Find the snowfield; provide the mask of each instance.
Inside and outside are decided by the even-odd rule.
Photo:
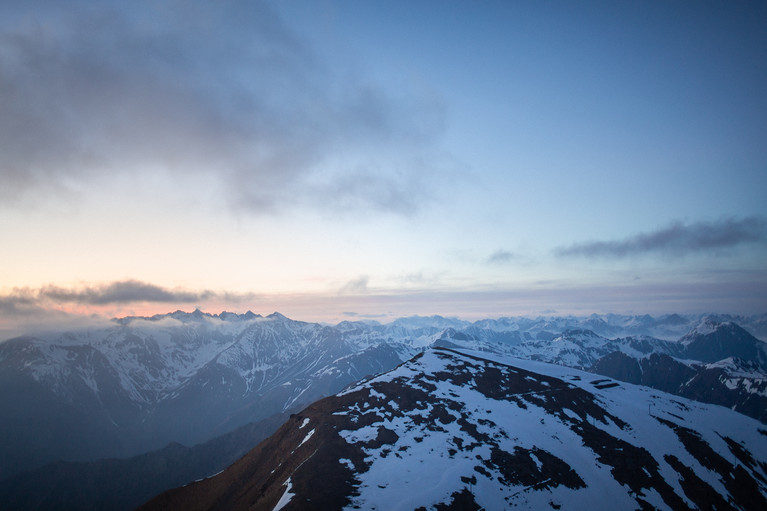
[[[540,403],[561,389],[553,388],[519,393],[520,401],[492,399],[472,384],[457,385],[449,381],[427,380],[437,388],[428,387],[430,399],[406,414],[392,414],[392,407],[361,403],[349,410],[349,414],[374,413],[383,420],[358,429],[339,432],[349,444],[360,445],[374,440],[382,427],[396,435],[396,442],[363,448],[369,468],[357,474],[359,494],[346,509],[376,509],[411,510],[420,506],[450,501],[457,488],[467,488],[478,505],[488,509],[526,508],[607,509],[634,509],[640,499],[657,509],[673,509],[652,486],[635,493],[613,477],[613,466],[600,460],[573,426],[574,422],[584,422],[628,446],[642,446],[657,463],[657,472],[686,506],[697,507],[686,495],[678,472],[666,458],[673,456],[719,494],[729,495],[722,476],[688,451],[674,428],[688,428],[733,466],[748,469],[731,450],[724,438],[731,438],[764,462],[767,458],[767,433],[759,423],[722,408],[702,404],[633,385],[613,382],[575,369],[487,353],[430,351],[417,360],[344,393],[349,394],[367,387],[377,389],[381,384],[400,381],[419,382],[422,376],[453,372],[457,361],[468,364],[465,370],[473,379],[481,376],[482,366],[496,361],[503,370],[513,372],[517,368],[554,377],[593,396],[600,413],[594,416],[566,408],[559,417]],[[550,480],[510,481],[502,466],[494,468],[482,462],[493,458],[495,450],[508,453],[528,452],[538,472],[543,467],[542,457],[555,456],[581,480],[577,483],[548,486]],[[458,403],[446,408],[447,416],[432,422],[424,420],[434,414],[435,406]],[[759,477],[767,478],[764,464],[753,469]],[[476,425],[476,432],[461,426],[461,420]],[[491,438],[492,442],[477,442],[483,437]],[[762,483],[761,495],[767,494],[767,487]],[[523,399],[535,395],[535,400]],[[611,417],[620,419],[619,425]]]

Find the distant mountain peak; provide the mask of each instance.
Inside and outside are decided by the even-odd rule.
[[[732,325],[732,322],[723,320],[719,316],[710,315],[702,318],[700,322],[691,330],[690,334],[694,334],[707,335],[714,332],[720,328]]]
[[[247,321],[258,318],[262,316],[253,313],[253,312],[249,310],[245,313],[241,314],[227,311],[223,311],[216,316],[223,321]]]
[[[686,343],[695,338],[702,336],[708,336],[712,334],[726,334],[732,336],[743,336],[754,337],[738,325],[730,320],[724,320],[720,317],[714,316],[705,316],[686,334],[679,341]]]
[[[658,322],[658,324],[665,325],[684,325],[689,323],[689,320],[686,319],[675,313],[669,315],[663,316]]]
[[[685,354],[689,359],[701,361],[707,363],[713,363],[731,357],[736,357],[751,362],[757,363],[767,370],[767,345],[736,324],[730,321],[720,322],[716,318],[706,317],[687,334],[680,339],[680,343],[685,347]]]
[[[150,316],[127,316],[113,319],[114,322],[124,326],[129,324],[133,321],[152,321],[156,322],[168,319],[174,319],[183,323],[193,321],[197,322],[210,319],[218,319],[222,321],[247,321],[263,317],[261,315],[255,314],[249,310],[246,313],[240,314],[233,312],[223,311],[219,314],[208,313],[197,308],[191,312],[180,310],[168,313],[157,314]]]

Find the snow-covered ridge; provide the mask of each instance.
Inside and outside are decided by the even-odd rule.
[[[760,509],[767,505],[767,432],[759,422],[727,410],[570,368],[493,353],[439,348],[426,351],[392,370],[314,404],[294,416],[278,432],[222,474],[227,486],[203,481],[188,489],[170,492],[140,508],[144,511],[183,507],[192,511],[214,509],[271,509],[286,502],[286,481],[290,481],[290,502],[310,502],[319,509],[598,509]],[[205,495],[205,504],[195,497]]]
[[[603,509],[608,501],[611,509],[629,509],[645,502],[657,509],[673,508],[679,498],[693,508],[703,501],[693,501],[677,472],[680,464],[693,469],[702,483],[731,500],[726,474],[717,474],[685,441],[678,431],[694,431],[695,438],[739,465],[726,441],[733,434],[739,446],[748,446],[753,454],[767,455],[767,442],[758,424],[689,400],[682,400],[642,387],[596,379],[593,374],[538,362],[485,353],[433,351],[397,369],[345,392],[349,394],[369,389],[371,400],[348,413],[379,416],[380,420],[369,425],[339,432],[352,445],[362,446],[368,466],[356,476],[359,481],[351,507],[357,506],[409,510],[429,502],[449,502],[461,488],[467,488],[478,505],[490,510],[518,506],[532,508]],[[613,439],[619,452],[642,447],[659,466],[655,467],[668,488],[654,488],[651,475],[652,463],[640,469],[646,473],[635,481],[616,477],[617,461],[609,461],[606,444],[601,450],[580,438],[587,432],[576,424],[589,425],[589,437],[599,434]],[[531,382],[531,391],[513,392],[510,398],[498,399],[496,389],[482,387],[486,371],[515,372],[519,369],[533,373],[524,377]],[[406,383],[415,390],[428,389],[429,400],[405,413],[396,413],[386,402],[393,396],[382,389]],[[493,462],[504,453],[524,454],[533,463],[531,475],[512,477],[508,467]],[[593,397],[600,406],[584,416],[577,398],[568,406],[547,392],[569,393],[574,387]],[[543,478],[544,466],[551,470],[557,458],[562,465],[558,470],[561,481]],[[756,473],[755,479],[764,481],[765,465],[740,465]],[[446,467],[435,471],[419,471],[424,464]],[[373,442],[386,430],[392,442]],[[767,484],[761,484],[761,499],[767,503]],[[596,450],[601,457],[597,464],[592,460]],[[467,422],[476,425],[475,434],[466,426]],[[734,428],[731,419],[747,427]],[[535,473],[542,474],[541,482],[535,482]],[[428,417],[445,417],[430,423]],[[559,381],[539,377],[542,373]],[[382,397],[373,399],[373,391]]]

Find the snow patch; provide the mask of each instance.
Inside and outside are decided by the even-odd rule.
[[[285,507],[290,501],[295,494],[291,493],[292,487],[292,483],[289,477],[282,486],[286,486],[286,489],[282,496],[273,509],[273,511],[279,511]]]
[[[312,429],[304,438],[298,447],[299,447],[309,440],[311,438],[315,431],[315,429]]]

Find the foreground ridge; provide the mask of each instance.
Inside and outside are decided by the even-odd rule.
[[[764,509],[767,505],[767,430],[757,421],[720,407],[706,405],[643,387],[618,382],[569,368],[487,353],[439,348],[424,352],[391,371],[315,403],[293,417],[273,435],[223,473],[157,497],[139,509],[504,509],[515,507],[542,509]]]

